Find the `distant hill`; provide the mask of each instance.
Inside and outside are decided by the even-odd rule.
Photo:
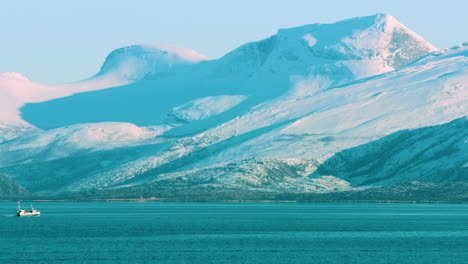
[[[0,198],[13,198],[20,197],[22,198],[27,197],[31,195],[25,188],[13,180],[8,177],[4,175],[0,174]]]

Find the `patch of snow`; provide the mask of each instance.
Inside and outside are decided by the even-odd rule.
[[[317,39],[315,38],[310,34],[307,34],[303,36],[303,39],[306,41],[309,46],[309,47],[313,47],[317,42]]]
[[[190,122],[196,120],[201,120],[211,116],[219,114],[237,105],[243,101],[248,97],[244,95],[220,95],[218,96],[213,96],[201,98],[196,99],[188,102],[180,106],[173,108],[169,115],[170,117],[174,117],[176,120],[184,122]]]

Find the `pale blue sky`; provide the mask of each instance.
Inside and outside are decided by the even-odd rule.
[[[240,0],[232,1],[210,0],[185,1],[177,0],[166,1],[134,0],[130,1],[112,0],[84,0],[76,1],[50,0],[24,0],[20,1],[8,0],[0,0],[0,20],[1,30],[0,53],[0,72],[12,71],[21,73],[34,81],[45,83],[60,83],[74,81],[89,77],[97,72],[109,52],[122,46],[134,44],[173,44],[193,49],[212,58],[219,57],[242,44],[264,38],[275,33],[278,29],[314,23],[327,23],[358,16],[363,16],[378,13],[388,13],[435,45],[440,48],[448,47],[468,40],[467,20],[468,0],[425,1],[411,0],[350,0],[291,0],[287,1],[263,0]]]

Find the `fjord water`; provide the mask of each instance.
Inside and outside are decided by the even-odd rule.
[[[99,203],[76,202],[38,203],[33,204],[43,213],[40,217],[21,218],[13,216],[16,206],[14,202],[2,202],[0,206],[0,263],[185,263],[466,263],[468,256],[468,205],[418,204],[341,204],[211,203]]]

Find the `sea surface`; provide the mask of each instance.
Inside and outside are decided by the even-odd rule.
[[[43,213],[40,217],[15,217],[16,204],[12,202],[0,202],[0,264],[19,263],[182,263],[398,263],[468,263],[468,205],[420,204],[320,204],[276,203],[158,203],[154,202],[134,203],[94,202],[37,202],[33,205]]]

